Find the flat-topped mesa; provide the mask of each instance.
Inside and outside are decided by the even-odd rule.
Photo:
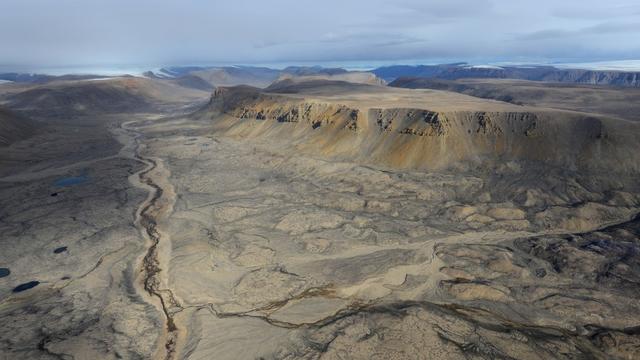
[[[640,172],[640,160],[630,154],[640,150],[640,140],[635,135],[640,129],[639,124],[574,112],[524,107],[502,108],[496,107],[497,111],[485,111],[494,103],[482,104],[481,111],[459,110],[452,106],[442,110],[408,107],[375,106],[375,102],[359,102],[348,98],[344,101],[331,98],[266,93],[250,87],[220,88],[214,93],[209,109],[199,112],[214,119],[214,129],[236,137],[277,139],[277,143],[283,145],[289,144],[297,148],[328,156],[377,163],[398,168],[443,168],[462,163],[497,165],[505,161],[537,162],[544,165],[583,171],[610,172],[630,174]]]

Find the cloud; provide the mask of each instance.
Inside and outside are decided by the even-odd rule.
[[[305,61],[394,61],[441,59],[449,60],[545,58],[551,60],[579,56],[589,60],[597,58],[639,57],[637,39],[639,28],[637,13],[640,9],[637,0],[565,0],[560,4],[553,0],[353,0],[275,0],[269,1],[245,0],[223,1],[189,0],[1,0],[0,5],[0,64],[16,64],[26,66],[54,66],[74,64],[163,64],[224,63],[263,63]]]
[[[541,40],[556,39],[569,36],[576,33],[569,31],[557,29],[547,29],[545,30],[541,30],[526,34],[520,35],[515,38],[518,40],[522,40],[526,41],[531,40]]]
[[[621,23],[607,22],[605,23],[601,23],[575,30],[552,29],[540,30],[526,34],[518,35],[515,39],[527,41],[532,40],[536,41],[553,39],[555,40],[572,37],[586,37],[598,36],[621,33],[630,34],[628,33],[640,32],[640,23]]]
[[[570,19],[578,19],[597,20],[630,17],[640,15],[640,4],[636,3],[626,3],[616,4],[615,2],[607,4],[609,6],[603,6],[603,2],[599,1],[596,3],[586,1],[580,6],[575,6],[575,4],[564,5],[551,11],[551,15],[559,18]]]
[[[612,34],[619,33],[640,32],[640,22],[626,23],[604,22],[606,23],[601,23],[588,27],[584,28],[581,30],[583,33],[598,34]]]
[[[444,19],[475,17],[491,13],[494,8],[494,3],[489,0],[478,0],[474,1],[464,0],[449,0],[445,1],[435,0],[423,0],[421,1],[407,1],[399,4],[399,7],[408,9],[416,15],[421,17],[426,21],[433,19]]]

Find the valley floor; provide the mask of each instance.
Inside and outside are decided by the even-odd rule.
[[[41,160],[30,164],[16,164],[0,178],[0,247],[0,267],[10,267],[10,274],[0,279],[0,358],[86,359],[99,358],[252,359],[256,358],[361,359],[566,358],[634,358],[640,354],[638,287],[640,280],[640,225],[635,220],[639,196],[621,191],[604,194],[590,193],[588,185],[576,180],[553,189],[567,203],[550,210],[535,207],[540,194],[533,190],[521,199],[511,197],[530,175],[523,174],[507,179],[489,174],[397,171],[343,161],[330,161],[257,140],[239,140],[212,133],[209,122],[138,115],[108,118],[109,129],[88,125],[84,130],[96,147],[47,134],[15,145],[24,147],[5,156],[23,156],[26,148]],[[573,218],[579,231],[560,230],[560,219]],[[64,152],[78,154],[83,145],[88,147],[77,159],[59,155]],[[39,284],[24,291],[16,287],[33,281]],[[547,210],[545,222],[538,214]]]

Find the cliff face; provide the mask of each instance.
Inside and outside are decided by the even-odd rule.
[[[404,168],[444,168],[459,164],[498,164],[507,161],[530,162],[576,170],[611,171],[622,173],[637,172],[640,168],[640,160],[627,155],[640,149],[640,141],[631,134],[639,130],[637,124],[576,113],[546,110],[500,111],[435,111],[421,108],[358,106],[264,93],[248,88],[223,88],[217,90],[208,107],[196,116],[213,118],[216,130],[239,137],[276,139],[278,143],[294,145],[298,149],[305,149],[327,155],[380,163],[388,166]]]

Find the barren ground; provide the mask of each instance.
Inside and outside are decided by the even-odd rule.
[[[608,179],[582,175],[568,169],[527,167],[512,161],[484,171],[470,167],[435,170],[399,168],[302,151],[282,138],[232,136],[216,129],[211,119],[184,115],[116,114],[108,116],[88,116],[52,123],[44,133],[2,149],[0,183],[0,266],[11,273],[0,278],[0,358],[85,359],[148,358],[169,359],[319,359],[478,359],[635,358],[639,356],[640,224],[636,218],[640,202],[640,192],[624,174]],[[430,91],[393,90],[412,98],[397,99],[371,94],[351,98],[314,94],[312,101],[337,101],[354,106],[366,97],[368,106],[416,106],[422,96],[428,110],[476,109],[511,112],[513,105]],[[458,98],[457,107],[441,105],[444,99]]]

